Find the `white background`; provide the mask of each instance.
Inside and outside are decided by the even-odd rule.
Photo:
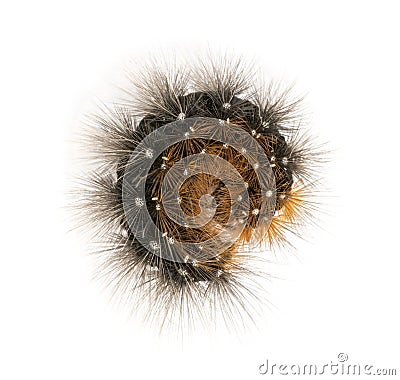
[[[2,197],[0,288],[1,296],[0,379],[246,379],[259,378],[258,367],[267,358],[278,363],[330,363],[341,352],[347,353],[352,362],[400,370],[399,353],[399,218],[398,181],[400,60],[399,55],[399,7],[397,1],[154,1],[10,1],[1,5],[0,18],[1,56],[0,60]],[[109,96],[130,59],[146,57],[146,53],[196,51],[208,46],[222,51],[229,50],[253,59],[272,77],[296,82],[298,92],[308,94],[307,105],[312,114],[312,129],[334,149],[333,161],[327,170],[332,196],[328,201],[331,215],[323,221],[323,230],[311,230],[311,237],[277,265],[280,278],[271,281],[267,288],[272,306],[265,314],[259,332],[238,336],[226,332],[194,335],[183,341],[162,336],[111,306],[98,285],[91,280],[92,268],[79,235],[67,232],[69,224],[65,209],[65,190],[69,185],[69,175],[74,169],[70,139],[79,128],[82,115],[99,99]]]

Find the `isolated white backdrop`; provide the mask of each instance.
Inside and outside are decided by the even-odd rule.
[[[394,1],[170,1],[118,1],[15,1],[2,4],[0,15],[1,56],[0,61],[2,200],[0,287],[1,296],[0,375],[2,379],[237,379],[258,378],[258,366],[267,358],[282,363],[317,363],[335,360],[339,352],[346,352],[352,361],[399,369],[399,292],[398,202],[399,100],[400,78],[398,2]],[[225,332],[195,335],[183,342],[160,337],[134,319],[129,320],[110,305],[97,284],[90,281],[92,267],[79,236],[68,233],[64,194],[72,167],[70,137],[78,130],[81,117],[99,99],[109,98],[130,58],[143,58],[147,53],[197,51],[208,46],[221,51],[229,50],[253,59],[272,77],[296,82],[296,90],[306,94],[314,131],[335,149],[328,174],[332,193],[331,216],[324,221],[324,230],[312,230],[312,239],[299,245],[296,254],[289,255],[276,266],[280,277],[269,284],[271,306],[258,333],[249,333],[238,338]]]

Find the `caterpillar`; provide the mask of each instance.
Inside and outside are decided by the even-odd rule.
[[[77,207],[84,223],[92,226],[96,239],[103,243],[100,273],[107,275],[114,289],[125,297],[135,310],[146,305],[145,318],[161,325],[173,321],[196,323],[196,319],[211,320],[220,313],[229,325],[252,314],[251,299],[256,298],[258,270],[249,264],[251,257],[264,257],[270,250],[285,249],[290,243],[290,234],[301,234],[301,227],[312,219],[317,206],[314,198],[319,170],[323,161],[323,153],[304,129],[301,98],[292,98],[290,88],[282,90],[274,82],[257,86],[256,74],[239,60],[223,58],[190,65],[165,67],[155,64],[136,75],[126,90],[128,99],[91,116],[89,128],[81,138],[85,144],[85,157],[95,168],[84,176],[78,191]]]

